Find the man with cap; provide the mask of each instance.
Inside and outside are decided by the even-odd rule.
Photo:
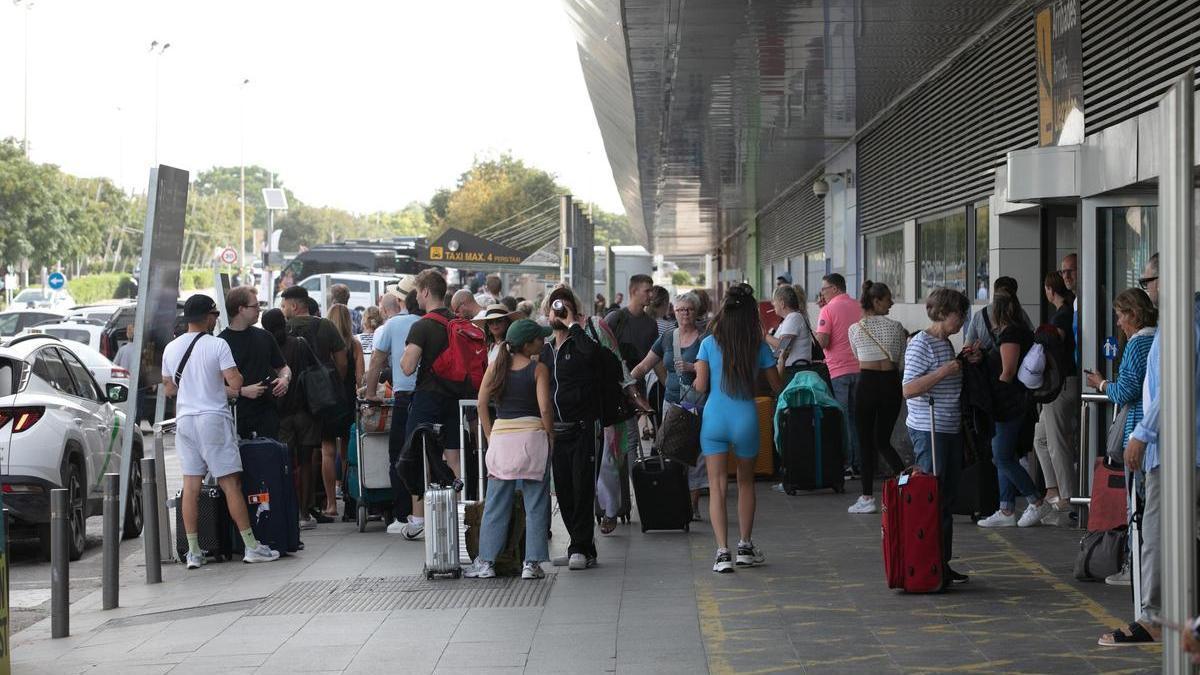
[[[288,320],[287,327],[290,334],[304,339],[311,348],[322,365],[336,369],[339,381],[344,380],[347,367],[347,346],[336,328],[329,320],[309,315],[311,297],[303,286],[292,286],[281,294],[282,303],[281,308]],[[315,510],[314,516],[318,522],[330,522],[338,515],[335,486],[336,481],[335,440],[339,430],[335,428],[326,429],[316,418],[317,425],[321,427],[322,483],[325,490],[326,505],[323,511]]]
[[[789,272],[785,272],[776,278],[776,287],[778,287],[792,284],[792,277]]]
[[[199,491],[206,473],[214,476],[224,492],[230,515],[236,524],[245,545],[244,563],[256,563],[276,560],[280,553],[257,541],[251,528],[241,485],[241,460],[228,400],[237,397],[244,382],[227,342],[211,335],[219,313],[213,298],[198,293],[189,298],[184,304],[184,315],[189,330],[168,344],[164,351],[161,370],[165,395],[176,398],[176,447],[183,476],[181,510],[188,546],[185,561],[188,570],[199,568],[207,561],[198,541]]]

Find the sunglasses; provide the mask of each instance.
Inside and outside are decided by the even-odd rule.
[[[1150,277],[1138,278],[1138,284],[1140,288],[1144,290],[1147,289],[1148,285],[1153,282],[1155,282],[1160,278],[1157,276]]]

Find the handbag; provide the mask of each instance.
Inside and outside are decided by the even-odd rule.
[[[335,381],[334,370],[325,366],[321,363],[311,345],[305,338],[301,337],[300,341],[306,346],[312,358],[312,363],[300,375],[299,379],[304,391],[306,404],[310,413],[314,415],[322,414],[338,406],[340,399]]]
[[[1082,581],[1096,581],[1103,582],[1107,577],[1120,571],[1125,557],[1128,532],[1123,528],[1111,530],[1095,531],[1089,532],[1081,539],[1073,571],[1076,579]]]
[[[655,442],[655,449],[661,455],[694,467],[697,463],[700,453],[701,416],[674,403],[666,402],[664,406],[663,418]]]
[[[1106,453],[1109,460],[1118,465],[1124,465],[1124,431],[1129,411],[1129,404],[1124,404],[1119,407],[1112,421],[1108,430]]]
[[[865,318],[857,322],[862,332],[870,338],[880,350],[889,360],[894,362],[896,361],[888,349],[870,332],[865,323]]]

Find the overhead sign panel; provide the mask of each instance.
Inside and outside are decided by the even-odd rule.
[[[1084,138],[1081,30],[1079,8],[1079,0],[1052,0],[1037,11],[1035,24],[1037,52],[1039,146],[1073,145],[1082,143]]]
[[[434,242],[429,247],[429,261],[434,264],[455,267],[457,263],[480,264],[515,265],[522,264],[533,251],[524,251],[511,248],[490,240],[450,227]]]

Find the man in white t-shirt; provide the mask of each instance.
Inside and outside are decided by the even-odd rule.
[[[180,506],[189,549],[185,556],[187,569],[197,569],[207,561],[198,541],[199,493],[205,475],[211,473],[217,480],[225,495],[230,515],[236,524],[245,544],[244,563],[276,561],[280,553],[257,541],[251,528],[241,485],[241,460],[228,399],[238,397],[243,382],[228,343],[211,335],[219,313],[212,298],[198,293],[185,301],[184,312],[189,331],[172,341],[163,351],[162,378],[166,395],[176,397],[176,446],[183,476],[183,488]]]

